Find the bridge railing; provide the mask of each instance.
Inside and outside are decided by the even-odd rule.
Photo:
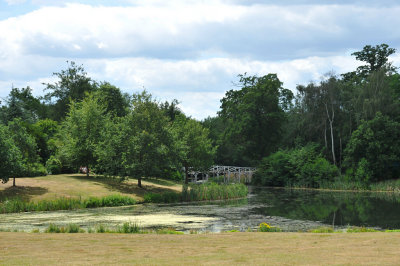
[[[223,182],[226,183],[239,182],[250,183],[253,175],[256,170],[256,167],[248,167],[226,166],[221,166],[218,165],[210,167],[207,171],[189,171],[189,177],[191,180],[191,182],[198,183],[207,182],[209,178],[215,178],[219,180],[223,179]]]

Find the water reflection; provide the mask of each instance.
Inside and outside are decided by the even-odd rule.
[[[292,219],[319,221],[325,224],[333,224],[339,226],[357,226],[376,227],[384,229],[395,229],[400,228],[400,195],[395,193],[334,192],[303,190],[271,189],[259,188],[254,188],[252,193],[256,196],[249,198],[249,204],[264,204],[266,205],[252,210],[255,212],[263,215],[276,216],[280,216]]]
[[[333,224],[337,227],[356,226],[362,226],[386,229],[400,229],[400,194],[372,193],[332,192],[262,188],[251,187],[248,198],[237,200],[178,204],[140,205],[125,207],[102,208],[70,211],[22,213],[18,214],[0,214],[0,228],[8,228],[29,231],[35,228],[43,230],[52,222],[62,227],[72,222],[84,228],[93,227],[98,224],[103,224],[110,227],[120,225],[125,222],[130,221],[138,222],[143,228],[173,227],[178,230],[185,231],[193,230],[218,232],[233,229],[243,231],[256,229],[261,222],[266,222],[274,226],[278,226],[285,231],[305,231],[316,227]]]

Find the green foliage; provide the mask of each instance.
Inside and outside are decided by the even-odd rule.
[[[138,179],[138,186],[141,187],[141,181],[142,177],[146,177],[159,176],[163,170],[169,167],[173,158],[170,147],[173,143],[173,137],[168,127],[168,121],[164,114],[156,102],[152,99],[151,95],[144,91],[140,94],[133,95],[132,110],[127,116],[123,118],[120,127],[119,138],[123,141],[116,143],[111,143],[109,150],[121,149],[121,153],[119,154],[121,165],[125,174],[124,175],[135,177]],[[117,147],[112,145],[117,144]],[[112,154],[116,154],[114,151]]]
[[[84,201],[84,207],[86,208],[107,207],[121,206],[130,205],[136,204],[136,200],[128,196],[124,196],[117,194],[116,195],[112,195],[101,197],[103,198],[91,197]]]
[[[180,193],[174,192],[165,192],[163,193],[146,193],[144,196],[144,202],[149,203],[169,203],[180,202],[182,199],[182,197]]]
[[[371,228],[361,227],[351,227],[347,229],[346,232],[350,233],[354,233],[369,232],[380,232],[376,230]]]
[[[83,101],[78,103],[72,102],[70,106],[70,110],[65,120],[62,124],[62,136],[63,144],[60,148],[60,153],[64,153],[68,161],[78,169],[79,166],[85,166],[89,169],[97,163],[96,148],[101,139],[101,132],[105,123],[108,118],[105,114],[105,110],[103,106],[99,104],[97,100],[93,95],[88,95]]]
[[[45,229],[45,233],[84,233],[85,231],[78,226],[80,225],[72,224],[68,224],[67,227],[60,227],[57,225],[52,223]]]
[[[84,99],[87,93],[94,91],[97,85],[87,75],[83,67],[75,64],[75,62],[68,62],[67,60],[68,67],[66,70],[62,70],[58,73],[53,73],[53,75],[57,77],[58,81],[52,84],[48,83],[44,89],[50,91],[45,95],[45,99],[50,103],[49,108],[50,114],[49,114],[52,119],[59,121],[63,119],[69,111],[70,105],[69,107],[70,101],[78,102]],[[56,100],[54,104],[52,103],[54,98]]]
[[[3,183],[8,182],[9,178],[12,177],[19,176],[23,172],[24,166],[22,162],[22,156],[21,152],[15,144],[11,136],[9,129],[5,125],[0,124],[0,162],[1,160],[0,167],[0,177]]]
[[[61,161],[54,156],[53,155],[47,160],[46,165],[46,169],[49,174],[60,174],[62,169],[62,165]]]
[[[132,198],[127,196],[117,195],[112,195],[99,198],[92,197],[88,199],[84,200],[77,198],[58,198],[54,200],[43,200],[36,202],[27,202],[17,199],[10,200],[6,200],[0,203],[0,213],[13,213],[18,212],[41,211],[70,210],[77,209],[89,208],[104,207],[123,206],[136,204],[136,201]]]
[[[243,184],[224,184],[208,183],[203,184],[192,184],[183,187],[182,196],[182,201],[193,201],[216,200],[221,200],[237,198],[246,197],[248,193],[248,188]]]
[[[282,231],[279,227],[271,226],[267,223],[261,223],[259,226],[259,227],[258,231],[261,232],[280,232]]]
[[[353,170],[348,172],[347,178],[351,181],[357,181],[366,184],[374,182],[391,179],[398,177],[400,173],[400,123],[392,120],[388,117],[378,113],[375,118],[369,121],[365,121],[354,131],[348,144],[345,150],[345,158],[344,163],[346,167]]]
[[[281,150],[263,159],[254,176],[252,182],[256,184],[267,186],[290,186],[313,187],[319,187],[325,183],[334,181],[335,177],[337,177],[339,173],[338,169],[321,156],[318,152],[318,145],[310,144],[301,148],[290,150]]]
[[[221,110],[219,113],[225,124],[225,128],[221,147],[227,156],[227,163],[238,165],[251,165],[276,150],[282,135],[281,129],[285,120],[285,115],[284,111],[288,106],[294,95],[289,91],[282,88],[282,84],[275,74],[269,74],[261,77],[253,76],[248,76],[239,74],[241,90],[229,90],[221,101]]]
[[[45,229],[45,232],[48,233],[61,233],[61,228],[55,224],[51,223],[52,224],[49,224],[48,228]]]
[[[111,114],[112,116],[123,117],[128,113],[129,103],[130,100],[128,94],[122,94],[120,89],[110,84],[110,83],[105,82],[100,85],[95,94],[98,100],[101,105],[105,106],[105,112]]]
[[[308,232],[315,233],[334,233],[334,229],[331,227],[320,227],[318,228],[312,229]]]
[[[211,141],[208,136],[209,132],[208,129],[203,127],[200,122],[193,119],[187,118],[181,115],[175,117],[172,129],[174,134],[174,149],[177,155],[177,159],[185,169],[186,176],[185,177],[185,183],[188,184],[188,170],[201,170],[208,169],[212,164],[216,149],[212,145]]]
[[[117,227],[117,230],[115,230],[119,233],[141,233],[142,230],[138,223],[132,222],[125,222],[121,227]]]
[[[248,193],[247,185],[241,184],[226,184],[206,183],[204,184],[196,184],[184,185],[182,193],[173,192],[157,193],[146,193],[144,196],[144,202],[153,203],[171,203],[185,201],[193,201],[216,200],[221,200],[237,198],[246,197]]]

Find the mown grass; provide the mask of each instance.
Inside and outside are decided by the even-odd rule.
[[[20,233],[0,233],[0,245],[1,255],[0,264],[9,265],[80,265],[84,264],[95,265],[137,265],[147,264],[152,265],[203,265],[207,264],[224,265],[366,265],[398,265],[400,258],[399,248],[400,244],[400,233],[325,234],[285,233],[245,233],[199,234],[176,235],[164,234],[138,234],[133,237],[129,234],[42,234]]]
[[[59,198],[52,200],[43,200],[36,202],[28,202],[18,199],[6,200],[0,203],[0,213],[15,213],[19,212],[42,211],[69,210],[78,209],[101,207],[109,207],[131,205],[135,204],[136,200],[131,197],[116,194],[99,198],[95,197],[91,197],[87,199],[77,198]]]
[[[35,202],[45,200],[53,200],[56,198],[79,198],[86,199],[92,197],[100,198],[108,195],[119,194],[132,197],[139,202],[143,200],[143,195],[149,192],[157,193],[170,192],[181,192],[182,188],[181,184],[169,180],[157,179],[143,179],[142,184],[144,188],[138,188],[136,179],[129,179],[123,180],[116,178],[111,178],[100,176],[93,176],[87,177],[81,174],[60,174],[29,178],[16,178],[16,187],[12,187],[12,182],[0,185],[0,202],[13,199],[20,199],[24,201],[30,201]]]

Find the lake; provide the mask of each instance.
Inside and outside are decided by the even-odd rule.
[[[175,204],[141,204],[133,206],[100,208],[69,211],[41,212],[10,214],[0,214],[0,229],[15,229],[27,231],[37,228],[42,231],[51,223],[64,226],[70,223],[77,224],[84,228],[93,228],[100,224],[111,227],[117,226],[125,222],[135,222],[146,228],[172,227],[178,230],[187,232],[191,230],[217,232],[229,230],[238,230],[243,231],[256,229],[260,223],[265,222],[279,227],[285,231],[303,231],[322,226],[334,226],[339,229],[351,226],[359,226],[372,227],[378,229],[400,229],[400,193],[344,192],[333,192],[310,190],[298,190],[249,187],[249,197],[244,199],[227,201]]]

